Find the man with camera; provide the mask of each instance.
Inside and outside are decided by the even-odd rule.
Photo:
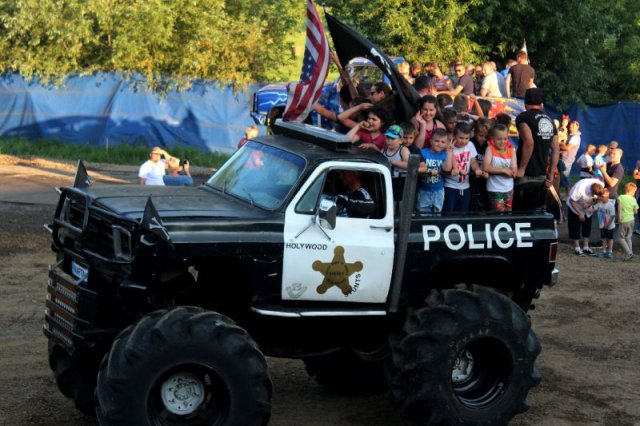
[[[189,186],[193,185],[193,180],[190,174],[190,165],[188,160],[183,160],[182,166],[179,159],[175,157],[171,157],[168,162],[167,174],[163,178],[164,184],[168,186]]]

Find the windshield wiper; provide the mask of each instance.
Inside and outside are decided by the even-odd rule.
[[[252,207],[254,206],[255,202],[251,194],[245,187],[241,187],[241,188],[247,195],[248,196]]]
[[[221,189],[223,194],[226,194],[226,189],[227,183],[229,179],[230,175],[228,174],[226,174],[223,180],[223,184]]]

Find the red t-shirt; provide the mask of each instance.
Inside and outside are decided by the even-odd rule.
[[[361,143],[372,143],[377,146],[381,150],[385,149],[386,144],[386,139],[385,134],[381,132],[377,137],[373,138],[371,134],[368,130],[361,129],[356,132],[359,137]]]
[[[438,128],[437,123],[438,125],[439,121],[440,120],[434,119],[432,127],[430,130],[426,130],[425,133],[424,145],[423,148],[427,148],[431,147],[430,142],[432,135],[436,128]]]

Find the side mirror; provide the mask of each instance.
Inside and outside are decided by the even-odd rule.
[[[320,199],[318,209],[317,218],[319,225],[323,227],[331,230],[335,229],[336,221],[336,216],[337,208],[336,203],[334,199],[323,195]]]

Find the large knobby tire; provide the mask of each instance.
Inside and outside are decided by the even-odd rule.
[[[447,424],[499,425],[507,423],[515,415],[528,409],[526,398],[529,390],[540,382],[541,377],[535,365],[535,360],[541,349],[526,313],[509,299],[491,290],[473,285],[470,290],[454,290],[432,291],[423,307],[412,312],[408,317],[403,330],[391,339],[392,357],[391,389],[407,422],[420,425]]]
[[[126,425],[265,425],[270,417],[272,388],[264,357],[248,334],[224,315],[192,307],[182,307],[171,310],[154,312],[144,317],[136,324],[122,331],[113,343],[110,353],[103,361],[98,378],[97,392],[98,416],[101,424]]]
[[[48,343],[48,357],[50,367],[54,374],[57,386],[63,395],[73,400],[77,408],[83,413],[94,416],[95,414],[95,407],[94,396],[99,365],[99,360],[93,358],[85,357],[81,358],[73,357],[60,345],[50,341]]]
[[[384,374],[385,360],[364,360],[359,357],[351,349],[343,348],[338,351],[325,355],[303,358],[307,373],[326,389],[339,394],[362,395],[381,393],[389,389]]]

